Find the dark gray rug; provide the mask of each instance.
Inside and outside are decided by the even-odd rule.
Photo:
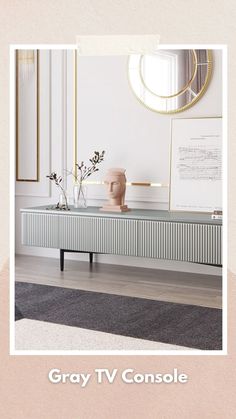
[[[222,311],[218,309],[189,305],[172,303],[146,299],[64,288],[26,283],[16,282],[15,296],[17,308],[16,320],[23,318],[32,319],[88,329],[137,338],[205,350],[222,350]]]
[[[24,318],[24,317],[16,304],[15,305],[15,320],[19,320]]]

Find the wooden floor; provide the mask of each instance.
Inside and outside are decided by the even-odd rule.
[[[180,303],[197,305],[209,307],[221,308],[222,301],[221,276],[186,273],[173,271],[149,269],[116,265],[94,263],[91,268],[88,262],[65,260],[65,272],[60,272],[58,259],[28,256],[16,256],[16,280],[20,281],[92,291],[102,292],[144,298]]]

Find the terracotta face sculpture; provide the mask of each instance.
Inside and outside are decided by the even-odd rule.
[[[106,186],[109,200],[108,204],[104,205],[101,209],[103,211],[114,211],[121,212],[128,211],[128,207],[124,203],[125,194],[126,188],[126,182],[125,169],[113,168],[114,169],[109,169],[106,175],[104,182]]]

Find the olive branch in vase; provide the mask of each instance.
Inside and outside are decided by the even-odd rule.
[[[98,171],[100,169],[97,167],[104,159],[105,152],[104,149],[101,153],[95,150],[93,156],[89,159],[90,165],[85,165],[84,161],[75,164],[78,170],[78,172],[76,175],[74,171],[67,171],[68,174],[73,176],[75,183],[79,185],[79,190],[78,195],[80,196],[81,193],[84,202],[85,200],[84,192],[82,187],[85,180],[94,173]]]
[[[93,156],[89,160],[91,164],[86,166],[83,161],[79,163],[75,163],[78,170],[78,175],[73,171],[66,171],[68,175],[72,175],[77,185],[79,183],[79,191],[78,195],[82,194],[82,196],[85,201],[85,198],[82,186],[84,181],[85,180],[94,173],[100,169],[97,167],[104,159],[105,151],[99,152],[95,150]],[[63,186],[62,187],[63,180],[62,176],[58,176],[56,172],[52,172],[52,173],[46,176],[49,180],[53,181],[56,186],[60,189],[62,193],[64,198],[65,204],[61,205],[59,201],[56,206],[52,209],[69,210],[68,200],[67,199],[66,192]],[[53,208],[48,208],[51,209]]]
[[[62,185],[63,179],[62,177],[57,175],[57,173],[53,172],[51,174],[46,176],[50,180],[54,182],[56,186],[60,189],[63,195],[65,202],[66,203],[61,205],[59,201],[56,206],[55,205],[54,209],[67,210],[69,210],[68,200],[67,199],[66,192],[63,186]]]

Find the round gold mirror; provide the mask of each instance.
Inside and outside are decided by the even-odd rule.
[[[149,55],[131,55],[129,59],[128,68],[129,79],[131,87],[137,97],[147,108],[160,113],[175,113],[180,112],[190,107],[199,100],[207,88],[210,78],[212,70],[212,53],[208,50],[164,50],[160,49],[155,54]]]

